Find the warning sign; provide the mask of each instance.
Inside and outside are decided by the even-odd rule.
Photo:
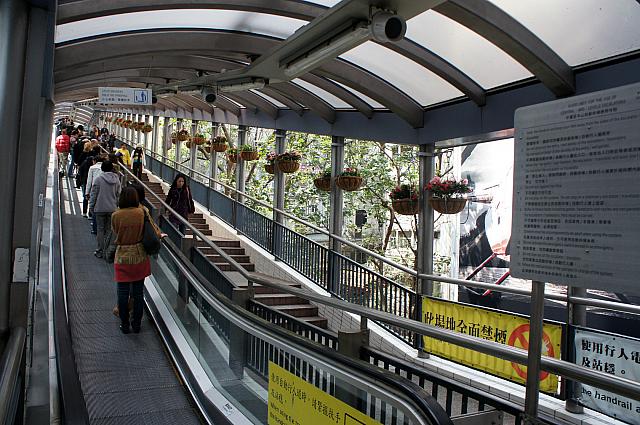
[[[495,312],[487,309],[423,297],[423,322],[435,326],[527,350],[529,346],[529,319],[513,314]],[[425,351],[518,383],[525,383],[527,374],[526,366],[500,359],[428,337],[424,337],[424,347]],[[560,359],[562,335],[562,326],[544,323],[542,355]],[[558,377],[542,371],[540,377],[540,391],[556,393],[558,385]]]
[[[379,423],[365,414],[328,394],[311,384],[282,368],[273,362],[269,362],[268,411],[268,425],[303,425],[307,424],[322,425],[379,425]]]

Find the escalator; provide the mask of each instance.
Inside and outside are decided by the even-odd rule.
[[[57,254],[52,262],[55,298],[56,352],[63,422],[73,424],[166,423],[267,424],[373,423],[396,424],[452,424],[451,419],[432,397],[417,385],[392,373],[302,337],[255,315],[248,311],[251,289],[236,290],[228,298],[216,288],[215,282],[202,276],[180,249],[166,238],[159,256],[152,261],[153,275],[145,283],[146,312],[141,334],[121,335],[112,311],[116,296],[111,266],[93,256],[94,242],[88,222],[81,214],[79,194],[65,178],[54,189],[52,251]]]

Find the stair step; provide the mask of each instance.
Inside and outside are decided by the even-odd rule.
[[[308,323],[324,329],[327,329],[328,325],[328,321],[327,319],[320,316],[311,316],[307,317],[297,317],[298,319]]]
[[[293,295],[280,293],[273,293],[269,294],[255,294],[255,300],[264,304],[273,306],[274,305],[283,305],[300,304],[304,304],[307,300]]]
[[[240,242],[235,240],[211,240],[211,242],[220,247],[227,247],[240,248]],[[200,241],[196,246],[200,247],[201,246],[207,247],[206,243]]]
[[[224,252],[230,255],[245,255],[245,251],[244,248],[236,247],[220,247]],[[207,246],[203,247],[196,247],[205,255],[217,255],[217,253],[214,249]]]
[[[318,316],[318,308],[310,304],[289,304],[287,305],[275,305],[274,308],[285,313],[295,317],[303,317]]]
[[[201,233],[208,236],[212,236],[212,232],[208,227],[206,228],[201,229],[196,226],[195,226]],[[191,230],[187,228],[185,234],[189,234],[188,235],[192,234],[192,232]]]
[[[191,217],[196,218],[204,218],[202,213],[195,213],[191,215]]]
[[[227,263],[227,262],[222,256],[214,254],[206,254],[206,256],[209,260],[215,264],[218,264]],[[250,257],[247,255],[231,255],[232,259],[240,263],[250,263]]]
[[[278,289],[272,288],[270,287],[257,284],[253,285],[255,293],[256,294],[270,294],[281,293]],[[301,284],[292,284],[291,287],[297,288],[301,288]]]
[[[191,216],[189,218],[189,222],[193,224],[206,224],[206,220],[203,218],[195,218]]]
[[[224,263],[215,265],[222,271],[236,271],[236,269],[229,264],[227,263]],[[240,263],[240,266],[244,268],[245,270],[250,271],[255,271],[255,265],[251,263]]]

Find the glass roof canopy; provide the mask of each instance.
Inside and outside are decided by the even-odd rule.
[[[358,116],[354,125],[361,126],[360,118],[389,121],[389,112],[407,127],[400,132],[429,126],[428,110],[455,102],[467,101],[479,108],[485,108],[487,98],[498,88],[524,86],[533,82],[541,83],[550,99],[580,92],[574,71],[595,62],[617,59],[622,55],[634,57],[640,50],[640,3],[635,0],[529,0],[525,1],[499,0],[449,0],[437,5],[408,19],[405,39],[397,43],[364,42],[318,68],[291,81],[269,85],[265,88],[229,94],[227,100],[223,94],[216,107],[241,117],[245,108],[256,109],[276,120],[289,119],[288,112],[294,111],[299,117],[316,116],[298,124],[286,123],[290,128],[303,127],[319,119],[326,122],[325,134],[342,122],[342,118]],[[295,1],[265,2],[264,6],[257,6],[255,1],[214,1],[210,2],[130,0],[123,6],[111,6],[111,1],[70,1],[59,5],[56,33],[56,99],[75,101],[96,97],[97,87],[106,85],[141,86],[193,79],[199,75],[244,68],[259,55],[268,54],[308,23],[318,20],[347,3],[364,2],[359,0],[301,2]],[[216,111],[194,97],[187,106],[212,114]],[[180,107],[168,98],[162,107],[176,110]],[[156,39],[158,44],[144,50],[143,43],[151,44]]]

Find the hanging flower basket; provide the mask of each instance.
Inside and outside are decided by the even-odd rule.
[[[185,141],[189,139],[189,133],[187,130],[183,129],[177,132],[177,139],[180,141]]]
[[[146,124],[145,122],[138,122],[136,126],[136,130],[141,131],[142,131]]]
[[[227,151],[227,160],[232,163],[236,163],[238,158],[238,153],[236,148],[229,148]]]
[[[197,133],[192,139],[194,143],[198,146],[203,145],[206,143],[206,139],[204,135],[199,133]]]
[[[320,178],[315,178],[313,181],[315,186],[318,190],[326,192],[330,192],[331,190],[331,177],[318,177]]]
[[[211,144],[210,148],[211,152],[225,152],[227,149],[227,144],[225,143],[214,143],[216,142],[212,143]]]
[[[300,162],[298,161],[286,161],[278,160],[277,163],[278,168],[281,172],[286,173],[293,173],[299,170],[300,166]]]
[[[152,131],[153,129],[153,127],[149,124],[145,124],[141,129],[143,133],[148,133]]]
[[[249,145],[242,145],[240,148],[240,154],[241,158],[245,161],[253,161],[258,159],[259,158],[259,154],[255,148],[253,146]]]
[[[419,213],[421,209],[419,200],[415,200],[406,198],[408,199],[400,199],[392,200],[392,207],[395,212],[400,215],[415,215]]]
[[[265,171],[269,174],[275,174],[275,165],[271,163],[268,163],[264,165],[264,167]]]
[[[442,214],[456,214],[460,212],[465,208],[468,199],[462,198],[430,198],[429,203],[434,210]]]
[[[358,176],[339,176],[336,180],[336,185],[340,188],[345,191],[355,191],[359,190],[362,185],[363,181],[362,177]]]

